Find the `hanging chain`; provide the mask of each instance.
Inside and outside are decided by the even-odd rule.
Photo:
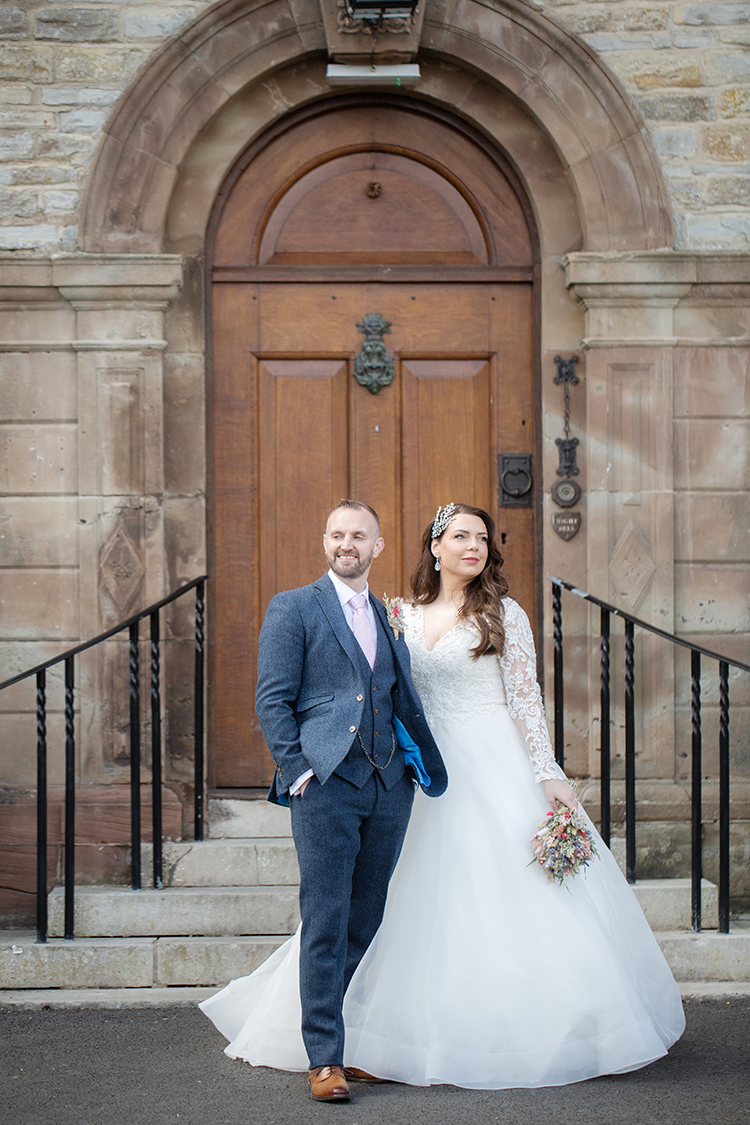
[[[558,355],[553,358],[557,368],[557,374],[554,378],[554,384],[564,383],[564,439],[556,439],[560,457],[560,463],[556,471],[558,476],[577,476],[580,471],[576,463],[576,450],[579,444],[579,439],[570,437],[570,384],[577,385],[579,381],[575,371],[575,367],[579,357],[574,355],[566,361]]]

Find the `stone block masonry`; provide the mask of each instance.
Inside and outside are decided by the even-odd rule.
[[[653,5],[634,0],[615,2],[544,0],[543,9],[589,44],[626,87],[640,109],[660,161],[672,202],[676,248],[746,250],[750,244],[750,218],[745,180],[750,170],[750,8],[746,3],[665,3]]]
[[[80,194],[93,154],[114,105],[137,71],[161,46],[210,6],[211,0],[161,0],[150,4],[133,0],[91,0],[87,3],[47,0],[12,0],[0,5],[0,183],[9,193],[3,197],[0,249],[73,249],[77,246]],[[745,2],[647,3],[641,0],[543,0],[536,6],[596,51],[640,107],[672,198],[676,249],[745,250],[750,243],[750,49],[750,10]]]
[[[74,250],[77,246],[81,193],[90,163],[111,110],[140,67],[169,39],[208,6],[212,0],[162,0],[157,4],[132,3],[127,0],[96,0],[92,3],[26,1],[0,4],[0,250]]]

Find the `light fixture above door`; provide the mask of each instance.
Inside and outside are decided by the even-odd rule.
[[[419,0],[345,0],[346,14],[352,19],[378,20],[410,18],[415,14]]]

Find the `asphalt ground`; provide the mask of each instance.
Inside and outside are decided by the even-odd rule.
[[[351,1103],[319,1104],[308,1099],[305,1076],[249,1066],[223,1055],[224,1040],[206,1018],[196,1009],[70,1009],[0,1010],[0,1120],[8,1125],[283,1125],[315,1125],[333,1120],[339,1125],[495,1125],[542,1125],[549,1121],[587,1125],[704,1125],[750,1125],[750,998],[686,1001],[687,1030],[668,1056],[646,1068],[620,1077],[604,1077],[569,1086],[534,1090],[470,1091],[447,1086],[419,1088],[393,1084],[378,1086],[355,1085]],[[554,1012],[554,985],[549,1005]]]

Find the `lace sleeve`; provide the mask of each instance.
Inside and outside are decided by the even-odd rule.
[[[527,615],[513,599],[504,599],[505,651],[500,663],[509,712],[524,739],[529,752],[536,782],[565,777],[564,773],[555,762],[542,705],[541,693],[536,677],[536,659],[533,638]]]

